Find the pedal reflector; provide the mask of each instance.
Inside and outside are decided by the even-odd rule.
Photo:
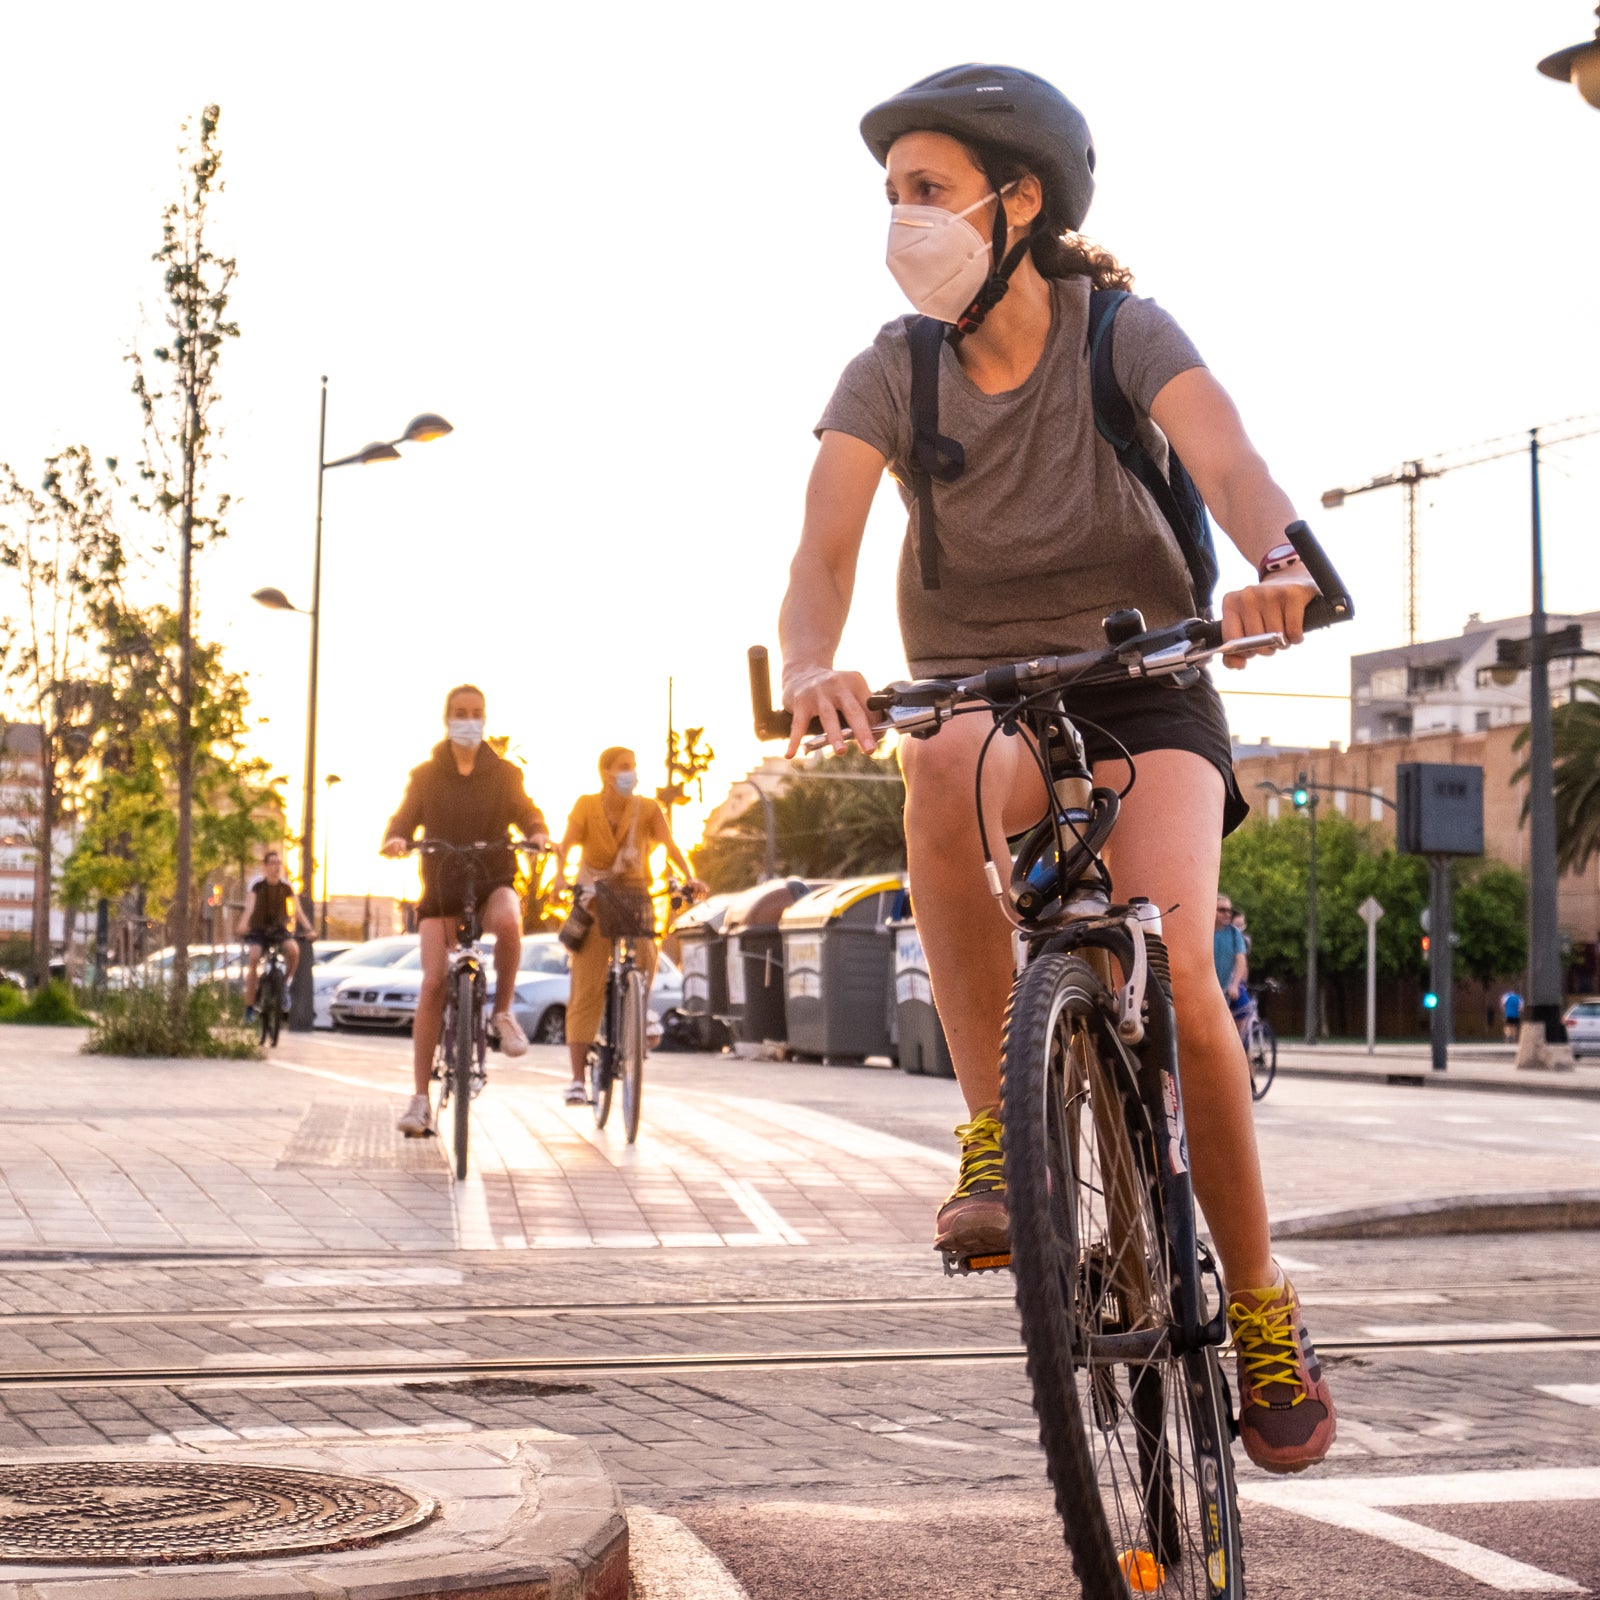
[[[1007,1253],[971,1257],[967,1258],[967,1266],[973,1271],[996,1270],[1010,1267],[1012,1260],[1011,1253]]]
[[[1131,1590],[1136,1593],[1157,1593],[1164,1583],[1164,1568],[1150,1552],[1142,1550],[1123,1551],[1118,1563]]]

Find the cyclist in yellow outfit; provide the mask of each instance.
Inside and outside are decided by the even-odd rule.
[[[694,878],[689,863],[673,839],[667,817],[656,799],[637,795],[637,763],[632,750],[610,746],[599,757],[602,791],[579,797],[558,848],[558,869],[552,890],[558,894],[570,887],[565,867],[574,848],[581,852],[581,864],[575,876],[578,895],[589,896],[598,877],[648,889],[651,883],[650,859],[655,848],[664,848],[672,866],[687,880],[692,894],[703,894],[706,887]],[[580,948],[571,955],[571,986],[566,1017],[566,1034],[573,1077],[564,1094],[567,1105],[586,1104],[585,1074],[587,1055],[600,1023],[612,945],[592,926]],[[657,943],[652,937],[633,940],[634,960],[652,984],[657,962]]]

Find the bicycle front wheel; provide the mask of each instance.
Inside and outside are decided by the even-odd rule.
[[[476,1051],[476,1026],[478,1007],[475,989],[478,979],[472,971],[463,971],[457,976],[454,1009],[450,1067],[451,1076],[453,1169],[457,1179],[462,1181],[467,1175],[472,1093],[472,1077]]]
[[[642,1075],[646,1037],[648,994],[644,972],[631,968],[627,973],[621,996],[621,1021],[617,1067],[621,1082],[626,1143],[636,1143],[639,1128],[642,1093]]]
[[[1048,954],[1031,963],[1013,987],[1003,1048],[1003,1143],[1017,1299],[1043,1447],[1064,1532],[1086,1600],[1125,1600],[1130,1591],[1209,1600],[1238,1600],[1243,1591],[1237,1514],[1229,1455],[1226,1393],[1214,1347],[1178,1354],[1173,1342],[1171,1260],[1157,1173],[1157,1144],[1148,1114],[1107,1019],[1115,1012],[1097,973],[1080,957]]]
[[[276,1046],[280,1034],[282,1011],[282,993],[280,976],[274,971],[269,971],[262,986],[260,1012],[260,1038],[263,1045]]]
[[[1250,1069],[1252,1099],[1260,1101],[1269,1090],[1275,1076],[1277,1060],[1277,1043],[1275,1033],[1270,1024],[1259,1018],[1252,1028],[1248,1053]]]

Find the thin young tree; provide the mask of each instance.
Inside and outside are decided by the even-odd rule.
[[[145,449],[137,468],[143,488],[137,504],[164,520],[177,542],[178,587],[176,657],[169,690],[175,714],[176,831],[171,934],[174,947],[172,1004],[176,1013],[187,1005],[188,969],[187,951],[193,913],[193,879],[195,774],[193,561],[196,553],[223,536],[230,496],[212,490],[208,480],[218,430],[213,419],[219,399],[218,370],[223,348],[240,330],[227,314],[237,262],[214,251],[207,239],[213,201],[222,192],[218,105],[207,105],[196,123],[184,123],[181,194],[163,212],[162,243],[152,258],[162,270],[164,340],[130,354],[135,373],[133,389],[143,412]]]
[[[55,883],[55,837],[64,822],[99,720],[104,691],[96,668],[91,606],[86,598],[95,578],[95,553],[113,543],[110,488],[101,482],[86,447],[75,446],[47,460],[41,491],[24,485],[9,464],[0,463],[0,565],[15,574],[17,611],[14,648],[6,667],[15,698],[39,729],[40,788],[29,822],[37,876],[33,915],[32,968],[36,986],[49,982],[52,945],[50,931]]]

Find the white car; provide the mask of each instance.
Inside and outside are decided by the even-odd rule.
[[[1580,1001],[1569,1008],[1564,1018],[1574,1058],[1579,1060],[1585,1056],[1600,1056],[1600,999],[1589,998]]]
[[[339,1025],[331,1012],[334,993],[343,981],[360,976],[378,978],[397,963],[416,953],[419,948],[419,937],[413,933],[382,937],[346,948],[342,952],[317,961],[313,969],[314,1019],[317,1028],[332,1028]]]
[[[531,1041],[549,1044],[563,1044],[570,979],[567,953],[554,934],[524,935],[513,1011]],[[331,1001],[334,1026],[375,1028],[400,1031],[411,1028],[421,979],[420,957],[412,957],[381,973],[350,976],[339,984]],[[682,975],[669,958],[660,956],[649,1009],[657,1020],[682,1004]]]

